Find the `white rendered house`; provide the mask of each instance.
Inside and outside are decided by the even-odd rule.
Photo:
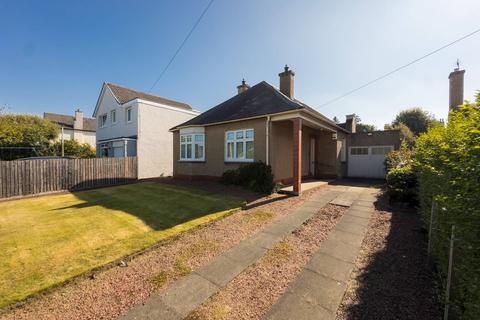
[[[172,151],[173,135],[169,129],[200,114],[187,104],[140,92],[109,83],[104,83],[101,90],[93,115],[97,119],[96,142],[97,157],[115,157],[138,156],[138,179],[172,176],[173,171],[173,156]]]

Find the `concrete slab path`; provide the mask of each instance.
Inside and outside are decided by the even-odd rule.
[[[262,318],[266,320],[313,319],[320,320],[335,319],[336,312],[344,294],[351,273],[368,225],[370,217],[374,209],[375,190],[366,189],[355,198],[339,197],[339,203],[351,201],[352,205],[331,232],[326,240],[294,281],[290,285],[282,296]]]
[[[329,191],[325,193],[313,196],[293,212],[279,220],[268,225],[261,231],[240,243],[208,264],[186,276],[176,281],[161,293],[152,295],[144,304],[136,306],[120,319],[182,319],[199,306],[208,298],[219,290],[243,271],[263,256],[273,246],[300,226],[322,208],[342,193],[335,191]],[[307,283],[309,274],[303,276]],[[328,282],[333,282],[328,278],[324,279]]]

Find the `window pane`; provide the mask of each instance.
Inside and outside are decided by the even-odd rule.
[[[253,139],[254,137],[254,130],[247,130],[246,133],[246,138],[249,139]]]
[[[181,142],[185,142],[185,137],[183,134],[180,138],[180,140]]]
[[[189,142],[193,141],[192,140],[192,136],[191,135],[187,135],[186,137],[186,141]]]
[[[233,142],[229,142],[228,144],[227,142],[227,157],[228,159],[232,159],[233,158],[234,144]]]
[[[185,157],[185,155],[186,145],[182,144],[181,147],[181,159],[184,159]]]
[[[192,157],[192,146],[191,144],[187,144],[186,147],[186,158],[191,159]]]
[[[243,158],[244,156],[244,143],[242,142],[236,142],[236,158]]]
[[[131,109],[128,109],[127,112],[127,121],[131,121]]]
[[[236,139],[243,139],[243,131],[237,131],[236,134]]]
[[[195,144],[195,159],[202,159],[203,157],[203,145]]]
[[[232,132],[227,132],[227,140],[233,140],[234,138],[234,133]]]
[[[195,142],[203,142],[204,136],[202,135],[195,135]]]
[[[254,145],[253,141],[247,141],[246,144],[246,158],[249,159],[253,159],[254,157]]]

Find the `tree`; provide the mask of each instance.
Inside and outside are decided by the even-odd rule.
[[[41,156],[42,153],[59,134],[59,127],[56,125],[48,121],[37,116],[31,115],[4,114],[0,116],[0,147],[15,148],[23,147],[24,148],[31,148],[37,150]],[[9,160],[32,155],[34,154],[27,154],[15,153],[15,149],[9,149],[9,152],[2,154],[2,159],[7,159]]]
[[[64,156],[71,156],[77,158],[96,158],[96,152],[94,148],[87,143],[81,144],[75,140],[64,140]],[[43,153],[45,155],[57,156],[61,156],[62,145],[61,141],[57,141],[51,144]]]
[[[415,136],[411,130],[405,124],[401,123],[395,126],[388,124],[387,123],[384,127],[385,130],[399,130],[400,132],[400,139],[405,143],[408,148],[412,148],[415,142]]]
[[[376,131],[377,129],[375,125],[367,124],[357,123],[356,126],[356,132],[369,132]]]
[[[421,134],[425,132],[430,128],[440,124],[440,122],[434,118],[434,116],[418,107],[414,107],[416,108],[407,109],[399,112],[393,121],[391,126],[395,127],[402,123],[408,127],[412,131],[415,136],[419,136]]]

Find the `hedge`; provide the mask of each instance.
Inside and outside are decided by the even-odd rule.
[[[466,319],[477,319],[480,312],[480,100],[476,106],[468,104],[460,108],[459,112],[451,112],[447,127],[437,127],[431,129],[417,139],[414,154],[414,168],[417,174],[419,187],[418,194],[420,205],[420,211],[425,224],[429,226],[432,198],[437,202],[435,229],[433,233],[436,239],[433,243],[432,253],[443,284],[445,284],[448,267],[448,249],[451,226],[455,224],[455,237],[453,277],[451,296],[451,309],[457,318]]]
[[[221,181],[224,184],[228,184],[239,185],[249,189],[252,191],[264,194],[271,194],[275,188],[271,166],[260,161],[252,163],[241,165],[238,169],[225,171],[222,176]]]

